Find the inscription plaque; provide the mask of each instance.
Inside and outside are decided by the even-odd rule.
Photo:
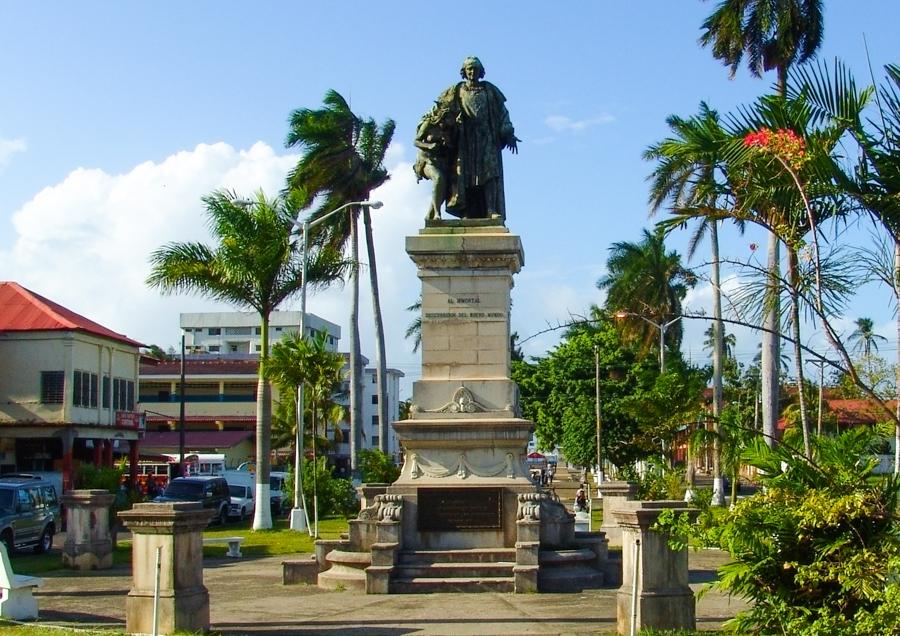
[[[500,488],[422,488],[418,489],[418,514],[417,525],[419,531],[471,531],[489,529],[500,529],[502,517],[501,513],[502,497]]]

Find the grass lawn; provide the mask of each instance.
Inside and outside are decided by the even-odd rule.
[[[239,536],[244,537],[240,551],[246,556],[271,556],[283,554],[310,553],[314,552],[314,540],[306,530],[301,532],[290,530],[288,518],[275,519],[272,530],[252,531],[252,520],[213,526],[204,531],[203,537],[226,537]],[[23,551],[12,558],[13,569],[16,573],[39,576],[44,573],[62,569],[61,558],[62,541],[57,537],[53,550],[45,554],[37,555],[29,551]],[[319,519],[319,539],[339,539],[341,534],[348,531],[348,519],[342,517]],[[120,539],[113,555],[114,565],[130,564],[131,559],[131,540]],[[228,548],[227,544],[204,545],[203,551],[205,557],[223,557]]]

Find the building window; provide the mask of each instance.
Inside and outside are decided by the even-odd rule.
[[[98,376],[85,371],[80,371],[74,370],[73,405],[88,408],[96,408],[98,395]]]
[[[377,405],[378,403],[378,394],[373,394],[371,398],[371,402],[373,405]]]
[[[110,378],[108,375],[104,375],[102,379],[101,402],[102,400],[101,407],[108,409],[110,406]]]
[[[373,384],[377,384],[377,374],[373,373],[371,376],[371,383]]]
[[[232,344],[233,345],[229,345],[229,351],[232,353],[237,353],[238,351],[238,345]]]
[[[373,415],[371,419],[371,421],[372,427],[377,429],[379,424],[379,419],[378,415]]]
[[[64,371],[41,371],[41,395],[40,402],[43,404],[61,404],[64,400],[64,388],[65,378]]]
[[[113,381],[113,410],[134,411],[134,396],[135,382],[121,378],[115,378]]]
[[[220,346],[218,345],[210,345],[207,350],[211,353],[218,353],[220,350]]]
[[[221,328],[208,328],[208,332],[207,330],[208,335],[212,336],[213,335],[221,335]]]
[[[225,335],[251,335],[251,327],[225,327]]]
[[[257,335],[261,335],[261,327],[255,327],[254,330],[254,334]]]
[[[260,344],[256,344],[255,346],[255,350],[256,352],[260,352],[262,350],[262,346]]]
[[[374,448],[378,448],[379,444],[379,436],[375,435],[376,436],[372,436],[372,447]]]

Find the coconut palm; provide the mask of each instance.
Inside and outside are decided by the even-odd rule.
[[[189,292],[257,311],[260,317],[261,342],[256,409],[256,501],[269,501],[269,487],[271,432],[271,389],[264,373],[269,354],[269,316],[282,302],[301,289],[302,257],[289,239],[297,209],[281,198],[269,199],[260,191],[249,205],[228,191],[217,191],[204,197],[209,229],[217,244],[213,247],[198,243],[169,243],[150,254],[151,273],[145,282],[167,294]],[[309,256],[308,281],[314,285],[330,283],[339,276],[341,265],[340,257],[334,250],[317,249]],[[272,528],[270,506],[256,506],[253,529]]]
[[[855,343],[855,350],[862,353],[867,358],[871,356],[873,347],[877,352],[878,346],[878,341],[888,341],[885,337],[874,332],[874,323],[871,318],[861,317],[854,322],[856,329],[849,337],[849,341]]]
[[[277,384],[285,401],[297,403],[296,398],[299,387],[304,386],[306,391],[306,412],[299,423],[301,444],[305,443],[305,419],[311,417],[313,461],[316,461],[319,438],[318,433],[320,415],[326,413],[332,404],[331,399],[343,380],[344,359],[342,355],[328,350],[326,343],[327,336],[323,331],[310,341],[297,332],[293,332],[273,346],[270,360],[266,370],[267,377]],[[303,448],[297,448],[296,452],[297,464],[295,471],[298,480],[295,485],[294,506],[307,509],[306,505],[300,505],[303,492],[301,483]],[[307,522],[311,534],[317,531]],[[317,509],[313,518],[318,519]],[[314,493],[318,490],[314,484]]]
[[[802,63],[813,57],[821,44],[824,27],[822,0],[722,0],[702,25],[701,46],[711,46],[714,58],[724,62],[733,77],[746,54],[749,71],[758,78],[767,70],[776,70],[778,95],[785,96],[789,68],[795,63]],[[779,239],[773,234],[769,235],[767,266],[771,276],[763,334],[764,351],[762,368],[763,416],[763,430],[770,445],[775,438],[775,428],[778,412],[778,363],[780,344],[779,305],[777,292],[779,273]]]
[[[701,102],[699,115],[686,119],[672,115],[666,120],[674,136],[650,147],[644,154],[645,159],[657,161],[656,167],[649,178],[652,182],[650,200],[652,214],[667,203],[675,210],[699,211],[702,215],[689,244],[688,259],[692,257],[704,235],[709,232],[712,254],[713,322],[711,326],[713,345],[713,417],[716,428],[723,408],[722,396],[723,340],[718,232],[718,219],[728,214],[719,212],[720,205],[727,205],[731,199],[723,172],[723,162],[720,152],[727,135],[720,124],[717,112]],[[714,464],[714,504],[722,504],[722,482],[719,468],[720,448],[715,441]]]
[[[734,348],[736,345],[736,336],[732,333],[724,332],[722,338],[722,354],[725,359],[734,359]],[[703,349],[711,352],[715,352],[716,342],[716,332],[714,324],[711,324],[704,332],[705,339],[703,342]]]
[[[688,290],[696,284],[696,275],[682,266],[680,255],[674,251],[666,251],[663,229],[659,228],[652,232],[644,229],[640,243],[617,242],[612,245],[607,263],[607,275],[598,280],[597,287],[607,292],[605,307],[612,313],[624,311],[642,316],[660,325],[682,315],[682,302]],[[640,344],[644,353],[650,351],[658,341],[659,335],[657,328],[641,320],[623,321],[623,332]],[[680,347],[683,329],[679,321],[666,330],[666,346],[676,350]]]
[[[378,126],[373,119],[363,119],[354,114],[343,96],[332,90],[326,93],[321,109],[297,109],[290,114],[286,146],[302,148],[303,155],[288,176],[288,191],[303,209],[318,204],[311,214],[312,219],[322,216],[350,202],[368,199],[372,191],[387,181],[389,175],[383,164],[385,153],[391,141],[395,126],[391,119]],[[358,220],[361,211],[357,207],[347,215],[337,215],[321,226],[314,241],[344,249],[349,244],[352,265],[350,271],[352,293],[350,339],[351,466],[355,475],[362,427],[362,364],[359,337],[359,287]],[[369,208],[362,207],[362,216],[365,232],[376,335],[376,375],[380,429],[379,442],[382,450],[386,450],[388,431],[387,401],[384,395],[386,368],[383,321],[381,314],[373,236]]]

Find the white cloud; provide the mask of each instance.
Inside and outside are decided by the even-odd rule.
[[[546,117],[545,124],[551,129],[557,132],[580,132],[594,126],[608,124],[615,121],[615,117],[607,113],[602,114],[589,118],[578,120],[574,120],[568,116],[560,115],[551,115]]]
[[[143,342],[168,347],[179,339],[179,312],[232,309],[192,295],[163,296],[143,283],[149,273],[149,253],[168,242],[209,241],[201,197],[216,189],[225,188],[247,196],[261,187],[271,197],[282,188],[286,172],[296,163],[297,155],[277,155],[270,146],[260,142],[243,151],[224,143],[206,144],[173,154],[159,163],[145,162],[122,174],[112,175],[97,169],[78,168],[61,182],[43,189],[13,214],[15,237],[8,251],[0,251],[0,267],[4,276],[108,327]],[[404,237],[421,227],[429,195],[429,184],[417,184],[403,144],[395,144],[387,157],[392,179],[372,195],[386,205],[373,213],[377,261],[388,348],[388,363],[411,375],[418,375],[418,364],[402,334],[411,318],[404,309],[419,296],[415,268],[404,251]],[[350,289],[337,287],[309,297],[309,311],[341,325],[346,348],[350,297]],[[374,361],[373,323],[367,275],[361,291],[361,324],[363,352]],[[299,299],[284,308],[299,308]],[[361,258],[365,261],[365,247],[361,244]]]
[[[12,155],[18,152],[23,152],[27,149],[27,145],[24,139],[19,138],[15,139],[4,139],[0,138],[0,171],[7,166]]]

